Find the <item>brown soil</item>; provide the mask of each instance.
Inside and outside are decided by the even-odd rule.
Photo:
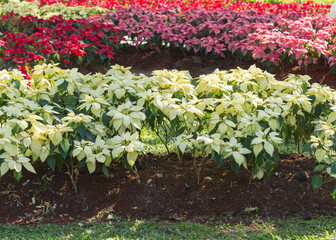
[[[278,219],[297,216],[309,220],[317,214],[328,215],[336,215],[336,201],[332,200],[331,192],[336,186],[335,181],[324,185],[316,191],[313,191],[311,184],[315,164],[313,160],[301,154],[282,155],[279,165],[271,175],[261,180],[255,180],[249,183],[251,172],[242,168],[237,175],[231,170],[229,164],[217,168],[215,163],[209,160],[204,165],[201,175],[201,183],[197,185],[197,177],[193,167],[192,160],[186,156],[180,162],[174,155],[166,156],[147,156],[137,163],[138,180],[133,172],[127,172],[122,166],[117,165],[112,168],[112,172],[108,178],[99,171],[91,175],[83,168],[78,180],[78,195],[76,196],[72,187],[69,176],[59,171],[53,172],[44,165],[36,165],[37,175],[24,172],[23,177],[19,183],[9,174],[0,178],[0,223],[15,223],[19,224],[36,223],[62,223],[84,219],[96,219],[105,220],[116,216],[166,220],[190,220],[199,221],[220,220],[232,222],[249,221],[250,217],[257,215],[262,218]],[[132,72],[148,74],[157,69],[172,69],[189,70],[193,77],[212,72],[216,67],[221,70],[239,67],[248,68],[254,62],[245,62],[234,59],[214,59],[208,56],[196,57],[176,51],[165,51],[161,53],[137,51],[133,49],[123,51],[123,55],[116,55],[116,63],[126,66],[133,66]],[[323,66],[317,66],[304,70],[297,69],[291,66],[285,66],[283,70],[277,69],[273,72],[279,79],[283,79],[287,73],[298,73],[311,75],[313,81],[336,87],[335,75],[329,74],[329,69]],[[90,66],[79,69],[84,73],[99,71],[103,72],[108,69]]]
[[[234,69],[238,67],[245,69],[249,68],[253,64],[266,71],[266,67],[259,63],[254,61],[242,61],[232,57],[230,58],[215,58],[212,56],[195,56],[190,53],[171,49],[165,50],[161,52],[136,50],[135,48],[129,48],[123,50],[115,55],[115,59],[111,64],[118,64],[127,67],[132,66],[131,72],[138,74],[142,73],[146,75],[150,75],[152,71],[160,69],[169,69],[188,70],[193,77],[197,77],[202,74],[207,74],[212,73],[215,69],[224,70]],[[319,65],[313,65],[306,68],[287,64],[275,68],[271,73],[275,75],[277,80],[284,80],[290,73],[295,74],[309,75],[312,79],[311,82],[317,82],[324,85],[327,85],[336,89],[336,75],[330,72],[330,68],[324,65],[324,63],[320,63]],[[89,65],[91,66],[80,67],[80,71],[85,74],[92,72],[100,72],[105,73],[108,69],[108,67],[96,66]]]
[[[282,155],[278,166],[270,176],[260,180],[254,180],[249,184],[251,172],[242,168],[237,175],[231,170],[229,164],[223,166],[219,168],[210,160],[205,163],[201,175],[201,182],[197,185],[197,179],[191,159],[186,155],[181,162],[173,155],[166,157],[149,155],[136,164],[139,176],[138,180],[134,173],[128,172],[119,165],[114,167],[109,178],[98,172],[91,175],[83,168],[78,180],[78,197],[74,192],[69,177],[60,171],[53,172],[44,166],[37,166],[37,175],[25,172],[23,178],[19,183],[9,175],[4,176],[0,182],[0,201],[3,205],[0,209],[0,223],[62,223],[75,220],[94,218],[104,220],[117,216],[151,219],[170,220],[191,220],[198,221],[221,220],[233,222],[245,221],[257,215],[263,218],[278,219],[297,216],[309,220],[317,214],[324,215],[336,215],[336,202],[332,199],[331,192],[335,185],[335,181],[324,185],[316,191],[312,190],[311,182],[315,163],[312,159],[302,154]]]

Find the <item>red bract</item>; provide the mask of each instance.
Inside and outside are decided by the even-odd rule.
[[[299,12],[305,16],[317,13],[326,13],[330,10],[330,5],[318,4],[312,1],[307,2],[302,4],[294,2],[295,3],[285,3],[281,4],[277,3],[247,2],[243,1],[221,0],[195,0],[191,1],[179,0],[107,0],[92,0],[88,1],[84,0],[40,0],[41,6],[46,5],[50,5],[56,3],[62,3],[68,6],[84,6],[88,7],[99,6],[104,8],[111,9],[128,6],[140,6],[144,8],[150,8],[156,10],[164,8],[175,8],[183,11],[197,8],[201,8],[209,10],[218,10],[227,9],[237,11],[255,10],[260,14],[296,14]]]
[[[23,65],[31,64],[35,64],[42,60],[48,62],[52,60],[56,61],[60,60],[67,65],[71,63],[80,63],[85,57],[87,61],[94,61],[107,58],[113,58],[113,45],[121,40],[113,26],[104,24],[99,22],[90,23],[82,19],[76,20],[66,20],[59,16],[55,16],[48,20],[38,19],[32,16],[22,17],[18,17],[13,14],[11,14],[0,17],[0,28],[4,30],[0,40],[0,44],[4,49],[3,53],[0,50],[0,55],[6,63],[7,66],[19,66],[21,69]],[[105,57],[98,56],[104,54]]]

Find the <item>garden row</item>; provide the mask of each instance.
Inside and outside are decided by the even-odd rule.
[[[334,66],[336,55],[334,42],[336,25],[335,20],[327,18],[325,14],[313,14],[321,8],[311,3],[312,11],[296,11],[288,13],[260,13],[254,10],[236,11],[224,9],[220,11],[208,10],[200,8],[181,11],[177,7],[165,8],[157,10],[135,6],[120,8],[106,14],[97,15],[85,20],[76,18],[98,13],[99,9],[84,8],[80,9],[74,8],[65,16],[76,20],[67,20],[62,16],[56,16],[50,17],[62,7],[66,9],[62,4],[48,6],[50,11],[36,12],[25,4],[32,4],[37,8],[37,3],[22,3],[25,8],[17,8],[17,14],[9,13],[0,17],[0,56],[3,60],[0,67],[7,69],[18,67],[23,71],[28,66],[32,66],[41,61],[46,63],[62,61],[68,67],[77,65],[83,62],[107,63],[112,58],[115,51],[122,51],[122,46],[135,45],[142,49],[158,50],[169,47],[173,47],[198,54],[210,54],[223,57],[235,55],[240,57],[251,58],[263,62],[271,71],[274,66],[289,62],[295,64],[306,66],[320,62],[330,65],[332,71],[336,70]],[[8,5],[2,4],[0,8],[1,12],[9,11]],[[26,16],[29,11],[37,16]],[[49,19],[38,18],[42,16],[49,17]]]
[[[61,3],[68,6],[84,6],[89,7],[98,6],[107,9],[114,9],[119,7],[136,6],[141,6],[145,8],[150,8],[156,10],[164,8],[170,8],[172,7],[177,8],[183,11],[197,8],[201,8],[209,10],[218,10],[227,9],[237,11],[256,10],[260,13],[281,13],[300,12],[304,12],[308,15],[313,12],[327,12],[331,5],[319,4],[313,1],[307,1],[303,4],[296,2],[289,3],[285,1],[280,0],[281,4],[275,3],[264,3],[260,1],[251,2],[240,0],[241,1],[223,0],[195,0],[191,1],[177,0],[172,1],[168,0],[108,0],[110,1],[94,0],[89,1],[81,0],[71,0],[67,1],[61,0],[39,0],[40,6],[51,5],[57,3]],[[329,1],[329,3],[333,3],[333,1]]]
[[[145,144],[141,137],[141,131],[145,128],[150,129],[157,134],[165,146],[173,145],[172,151],[176,152],[181,159],[184,152],[192,155],[196,172],[199,180],[203,161],[210,158],[220,166],[226,161],[230,162],[233,170],[237,172],[241,166],[252,169],[252,178],[262,178],[265,173],[270,174],[277,164],[279,159],[278,151],[280,142],[289,143],[293,138],[297,144],[305,144],[304,151],[310,151],[320,164],[314,170],[318,173],[313,179],[314,189],[321,185],[323,176],[327,180],[336,177],[336,164],[334,155],[336,148],[335,128],[336,122],[336,92],[328,87],[323,87],[318,84],[310,85],[308,76],[297,76],[291,75],[284,81],[276,81],[272,75],[253,66],[246,70],[218,71],[192,80],[188,72],[160,70],[155,71],[149,76],[132,74],[129,69],[117,65],[113,66],[106,74],[82,75],[75,69],[64,70],[52,65],[43,64],[34,67],[30,80],[26,80],[20,71],[0,71],[0,86],[1,90],[0,107],[0,172],[1,176],[12,170],[15,178],[20,179],[23,168],[35,173],[34,166],[35,162],[46,162],[52,169],[66,167],[74,186],[76,186],[78,168],[86,166],[91,174],[99,164],[106,175],[112,163],[121,162],[127,169],[131,169],[139,156],[144,154]]]

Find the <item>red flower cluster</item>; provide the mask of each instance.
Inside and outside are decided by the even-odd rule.
[[[114,26],[122,33],[129,42],[133,42],[138,48],[155,50],[168,47],[174,47],[187,50],[199,54],[212,54],[221,56],[235,54],[242,56],[249,56],[266,64],[269,68],[284,61],[288,61],[294,64],[302,65],[315,64],[319,60],[329,63],[330,67],[334,66],[336,61],[336,46],[335,42],[336,20],[327,17],[319,13],[312,17],[304,17],[305,13],[297,12],[286,15],[281,13],[275,14],[260,14],[254,10],[250,10],[243,12],[226,10],[218,11],[200,9],[192,9],[180,12],[174,8],[155,10],[133,6],[131,7],[118,9],[107,16],[99,16],[91,17],[89,21],[101,21]]]
[[[103,61],[113,58],[113,46],[121,41],[116,30],[113,26],[98,22],[91,23],[83,19],[77,20],[66,20],[59,16],[55,16],[48,20],[40,19],[32,16],[22,17],[18,17],[13,14],[9,14],[4,16],[0,17],[0,30],[4,34],[0,36],[0,56],[4,61],[7,67],[13,67],[18,66],[23,69],[24,65],[35,64],[41,61],[47,62],[54,61],[62,61],[65,65],[78,64],[84,60],[89,62],[98,60]]]
[[[275,65],[282,61],[290,61],[299,65],[315,63],[320,59],[324,60],[336,69],[336,44],[335,40],[336,21],[324,16],[330,6],[317,4],[313,2],[284,4],[233,2],[218,0],[198,0],[194,1],[176,0],[124,0],[108,1],[92,0],[91,4],[118,8],[106,15],[95,16],[88,19],[66,20],[59,16],[55,16],[48,20],[41,19],[31,16],[19,17],[14,14],[10,14],[0,17],[0,56],[4,61],[6,67],[14,67],[18,66],[22,69],[31,64],[42,62],[60,61],[71,67],[79,64],[84,60],[88,62],[105,62],[112,58],[115,48],[130,42],[143,49],[156,50],[167,47],[175,47],[199,54],[211,54],[223,56],[233,54],[248,56],[262,61],[269,65]],[[88,1],[76,0],[78,1],[67,1],[66,5],[91,5]],[[50,4],[61,0],[43,0],[42,4]],[[129,7],[121,7],[125,5],[132,5]]]
[[[227,9],[235,11],[257,10],[259,14],[267,13],[268,14],[280,13],[287,14],[294,12],[301,12],[306,15],[310,15],[316,13],[326,13],[330,10],[330,5],[318,4],[312,1],[307,2],[302,4],[298,3],[286,3],[280,4],[276,3],[246,2],[242,0],[238,1],[226,0],[194,0],[190,1],[180,0],[112,0],[89,0],[91,1],[83,0],[40,0],[41,6],[46,5],[50,5],[56,3],[62,3],[68,6],[84,6],[89,7],[96,6],[100,6],[104,8],[111,9],[128,6],[139,6],[156,10],[164,8],[177,8],[181,10],[186,10],[198,8],[203,8],[209,10],[214,10]]]

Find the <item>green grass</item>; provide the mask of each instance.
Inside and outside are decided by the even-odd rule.
[[[146,144],[146,148],[145,152],[147,153],[151,153],[155,155],[167,155],[167,151],[163,143],[161,142],[159,137],[151,130],[147,128],[143,128],[141,132],[141,137],[142,141]],[[287,154],[294,153],[298,153],[298,147],[294,142],[293,140],[288,143],[290,144],[283,144],[285,143],[280,144],[279,152],[280,154],[289,153]],[[171,152],[173,148],[172,144],[169,144],[169,148]],[[161,130],[160,134],[164,137],[164,134]],[[303,147],[303,145],[301,145],[301,150]]]
[[[312,239],[336,239],[336,218],[328,217],[318,217],[310,221],[306,221],[298,219],[293,219],[276,222],[269,221],[263,222],[258,218],[249,226],[242,224],[231,225],[218,222],[214,223],[203,224],[190,222],[178,222],[174,223],[168,222],[129,220],[123,220],[110,222],[96,223],[78,223],[63,225],[52,225],[20,226],[6,225],[0,226],[0,239],[108,239],[112,240],[127,239],[215,239]]]

